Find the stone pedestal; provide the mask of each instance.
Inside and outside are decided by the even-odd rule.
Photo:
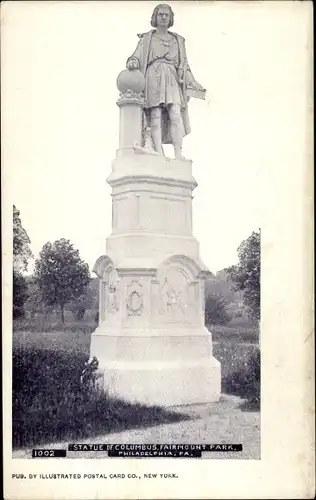
[[[160,155],[153,151],[149,139],[150,129],[143,113],[143,91],[145,82],[141,71],[125,71],[118,76],[117,85],[121,95],[117,103],[120,108],[120,125],[119,148],[112,164],[112,172],[107,181],[112,188],[112,232],[106,243],[106,254],[97,260],[94,270],[100,281],[99,325],[91,338],[90,356],[98,358],[104,388],[110,395],[130,401],[163,406],[211,402],[219,400],[221,386],[220,363],[213,357],[211,333],[204,326],[204,281],[210,274],[199,257],[199,245],[192,232],[192,194],[197,184],[192,175],[192,162],[187,160],[173,160]]]
[[[110,395],[147,404],[174,405],[210,402],[219,400],[221,383],[219,362],[213,357],[211,333],[204,327],[204,280],[210,275],[199,256],[199,244],[192,234],[192,193],[197,184],[192,175],[192,161],[175,160],[134,150],[119,150],[112,166],[112,173],[107,181],[111,185],[113,202],[112,233],[107,239],[106,254],[97,260],[94,269],[100,280],[100,305],[99,326],[91,337],[91,357],[96,356],[104,376],[104,386]]]

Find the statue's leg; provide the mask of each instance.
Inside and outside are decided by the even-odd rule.
[[[174,104],[169,107],[169,114],[171,126],[171,136],[175,154],[175,159],[181,159],[182,157],[181,153],[182,149],[182,142],[183,140],[181,126],[181,110],[180,105]]]
[[[162,138],[161,121],[161,117],[162,109],[159,107],[153,107],[150,111],[150,119],[151,133],[154,146],[155,150],[160,154],[164,154],[162,146]]]

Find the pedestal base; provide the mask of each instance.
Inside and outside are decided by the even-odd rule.
[[[215,402],[219,400],[221,386],[220,365],[216,358],[210,360],[193,363],[186,362],[177,364],[157,362],[153,363],[132,363],[114,362],[104,369],[104,386],[110,396],[126,400],[130,402],[149,405],[170,406]]]
[[[221,371],[220,364],[212,355],[211,335],[205,335],[203,329],[197,336],[195,333],[182,335],[173,331],[169,337],[164,330],[159,337],[159,331],[155,331],[156,335],[144,336],[144,331],[139,335],[135,332],[128,332],[110,336],[96,332],[91,337],[91,356],[96,356],[99,361],[99,368],[103,378],[103,387],[110,397],[123,399],[129,402],[151,405],[168,406],[215,402],[219,400],[221,389]]]

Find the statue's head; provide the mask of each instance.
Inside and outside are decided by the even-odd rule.
[[[161,26],[165,27],[167,25],[168,28],[174,25],[174,14],[170,6],[166,4],[160,4],[155,7],[151,19],[151,25],[154,27]]]

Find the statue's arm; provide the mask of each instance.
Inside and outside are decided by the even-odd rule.
[[[189,65],[187,63],[186,72],[186,83],[187,87],[193,87],[200,90],[205,90],[200,83],[198,83],[193,74]]]
[[[186,68],[186,84],[190,86],[191,85],[195,83],[196,81],[191,70],[190,66],[187,63]]]
[[[141,38],[138,43],[136,48],[134,52],[127,60],[126,65],[129,70],[129,68],[128,67],[130,62],[137,62],[138,68],[139,69],[141,57],[142,55],[143,46],[143,42],[142,38]]]
[[[188,63],[188,62],[184,39],[183,38],[184,50],[184,59],[185,79],[185,83],[187,87],[192,87],[196,89],[205,91],[205,90],[197,81],[194,76]]]

